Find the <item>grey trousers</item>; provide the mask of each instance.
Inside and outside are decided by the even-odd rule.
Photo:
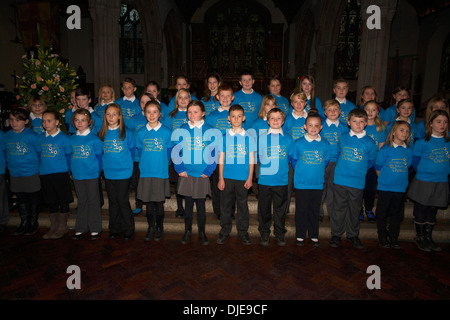
[[[10,214],[9,210],[8,195],[8,190],[6,182],[5,174],[0,174],[0,221],[0,225],[7,225],[9,221]]]
[[[333,183],[335,167],[336,167],[336,162],[330,162],[327,166],[325,170],[325,179],[324,186],[321,203],[319,216],[324,218],[324,211],[323,206],[325,201],[328,217],[332,216],[334,211],[334,185]]]
[[[95,232],[100,233],[102,230],[102,224],[99,189],[99,178],[94,178],[96,179],[80,180],[73,179],[74,184],[78,201],[75,228],[75,232],[87,233],[88,232]]]
[[[359,235],[360,225],[359,216],[361,208],[363,195],[363,189],[358,189],[335,184],[334,187],[334,203],[335,209],[330,218],[331,235],[341,237],[345,231],[347,238],[357,237]]]

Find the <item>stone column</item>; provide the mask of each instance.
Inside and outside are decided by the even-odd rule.
[[[99,89],[101,85],[108,84],[112,86],[116,93],[116,98],[120,97],[120,83],[119,60],[119,29],[118,20],[120,17],[120,0],[89,0],[89,11],[92,19],[93,31],[94,61],[94,74],[95,90]]]
[[[361,15],[363,20],[360,52],[358,81],[357,90],[357,97],[360,97],[362,86],[370,85],[376,88],[380,102],[384,99],[388,57],[392,20],[396,11],[397,4],[397,0],[361,0]],[[381,29],[368,29],[366,24],[368,16],[372,15],[365,12],[370,5],[376,5],[380,8],[381,24]]]

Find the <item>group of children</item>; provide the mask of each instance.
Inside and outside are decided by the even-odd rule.
[[[299,88],[287,99],[281,96],[281,80],[275,77],[271,79],[268,87],[270,94],[262,96],[253,90],[254,78],[250,73],[243,73],[238,81],[242,87],[237,93],[216,74],[208,75],[205,84],[207,91],[200,101],[190,93],[188,78],[181,76],[176,79],[177,93],[167,105],[158,100],[160,89],[158,83],[150,81],[140,99],[135,96],[136,84],[133,79],[124,79],[122,86],[123,97],[116,99],[113,88],[105,85],[99,90],[99,101],[95,109],[90,108],[91,96],[84,88],[75,89],[72,96],[73,107],[64,114],[69,135],[59,129],[61,119],[57,112],[46,110],[42,97],[32,98],[28,105],[30,112],[21,108],[10,111],[11,130],[1,134],[0,181],[1,197],[7,200],[5,173],[6,163],[10,174],[10,191],[16,193],[21,223],[14,234],[34,234],[38,226],[39,200],[40,191],[49,207],[51,226],[44,239],[58,239],[66,234],[69,203],[73,201],[70,180],[71,175],[78,201],[74,239],[80,239],[88,233],[96,240],[101,232],[101,178],[105,180],[109,204],[109,229],[111,239],[122,234],[127,241],[134,235],[134,220],[129,198],[130,189],[136,192],[136,213],[140,213],[145,203],[148,228],[145,240],[161,240],[163,235],[165,198],[170,197],[170,181],[176,182],[177,214],[185,219],[185,230],[181,242],[187,245],[192,235],[194,203],[196,207],[199,240],[206,246],[209,242],[206,233],[206,197],[211,196],[215,215],[220,219],[221,228],[216,240],[216,244],[224,244],[231,233],[235,209],[237,234],[244,244],[250,244],[248,196],[255,177],[258,183],[258,219],[261,245],[268,245],[272,226],[277,245],[285,245],[285,221],[293,191],[295,195],[295,236],[297,245],[303,246],[308,238],[313,246],[319,246],[319,221],[324,217],[324,203],[330,219],[332,247],[338,247],[344,232],[355,248],[364,247],[359,239],[360,222],[366,218],[377,223],[379,244],[383,247],[401,248],[398,241],[406,195],[414,202],[414,218],[417,232],[416,243],[424,251],[439,251],[440,247],[431,240],[437,209],[448,204],[448,176],[450,172],[450,140],[448,136],[448,105],[446,100],[438,97],[431,99],[423,122],[415,124],[414,105],[405,87],[394,92],[395,105],[385,110],[378,105],[375,88],[368,86],[363,88],[358,106],[347,100],[348,82],[342,79],[335,81],[333,91],[336,97],[323,103],[315,95],[315,84],[312,76],[301,77]],[[9,215],[5,201],[3,206],[0,224],[6,225]],[[373,211],[376,192],[378,196],[376,215]]]

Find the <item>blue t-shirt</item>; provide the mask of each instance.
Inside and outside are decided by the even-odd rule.
[[[384,111],[384,113],[380,115],[381,120],[387,122],[391,122],[395,121],[397,113],[397,107],[396,105],[392,105]],[[410,116],[410,118],[411,122],[415,122],[415,117],[416,115],[415,108]]]
[[[60,131],[53,136],[46,133],[39,135],[38,140],[38,151],[40,155],[40,175],[44,175],[57,173],[68,172],[69,170],[69,163],[71,155],[71,148],[68,135],[61,131]]]
[[[377,130],[375,123],[374,125],[367,125],[365,129],[366,130],[366,134],[373,139],[377,147],[377,151],[380,143],[382,143],[386,142],[387,134],[388,132],[386,128],[382,128],[384,129],[380,132],[378,131]]]
[[[80,180],[85,180],[98,178],[102,170],[101,163],[101,159],[103,147],[102,141],[100,139],[92,130],[90,133],[84,136],[75,134],[69,138],[72,153],[71,162],[71,170],[73,179]]]
[[[6,162],[6,148],[3,139],[4,133],[1,129],[0,131],[0,174],[5,174]]]
[[[128,129],[124,130],[126,135],[124,139],[120,139],[120,130],[118,128],[114,130],[108,129],[103,140],[103,171],[106,179],[115,180],[129,179],[132,175],[135,150],[134,136],[132,131]]]
[[[287,115],[290,109],[290,104],[288,99],[280,95],[278,96],[274,95],[270,93],[270,95],[274,96],[277,104],[277,108],[281,109],[285,114],[286,115]]]
[[[45,131],[43,127],[42,126],[42,117],[35,117],[31,111],[30,114],[30,121],[32,129],[38,134],[44,133]]]
[[[245,93],[242,89],[234,93],[234,100],[232,104],[237,104],[244,108],[245,119],[244,126],[245,130],[249,129],[253,127],[253,122],[258,118],[258,114],[261,108],[262,101],[262,97],[260,94],[253,90],[253,92],[249,94]]]
[[[134,137],[135,137],[138,131],[149,122],[147,120],[146,118],[142,112],[139,113],[134,115],[127,123],[127,128],[132,132]],[[134,162],[139,162],[140,157],[138,151],[137,153],[137,149],[134,156]]]
[[[415,178],[421,181],[434,182],[447,182],[450,171],[450,141],[448,142],[442,137],[438,138],[431,136],[430,141],[420,140],[416,141],[413,152],[413,156],[418,161]]]
[[[132,118],[135,114],[142,112],[142,109],[141,109],[139,100],[138,100],[135,96],[133,101],[127,100],[125,96],[115,100],[116,105],[117,104],[121,106],[122,112],[125,124],[126,124],[128,120]]]
[[[231,125],[228,119],[229,113],[229,111],[221,108],[216,109],[207,116],[205,118],[206,123],[212,127],[217,129],[221,131],[222,134],[225,134],[227,130],[231,128]]]
[[[175,102],[176,94],[174,97],[173,96],[169,102],[168,109],[168,110],[167,114],[174,110],[175,108]],[[195,95],[191,93],[190,95],[191,97],[191,101],[198,100],[196,96]]]
[[[356,105],[347,99],[346,98],[345,103],[340,103],[341,114],[340,115],[340,121],[346,123],[348,122],[348,116],[350,112],[351,111],[356,108],[357,108]]]
[[[267,121],[261,118],[258,118],[254,121],[253,128],[256,132],[257,137],[265,133],[269,130],[270,127]]]
[[[21,133],[17,133],[12,130],[10,130],[4,134],[3,139],[6,148],[7,154],[6,160],[8,164],[8,168],[11,176],[16,177],[31,176],[39,173],[39,162],[37,144],[38,135],[30,128],[26,127]]]
[[[295,141],[292,153],[292,163],[294,170],[294,189],[316,189],[320,190],[323,189],[325,178],[325,169],[331,157],[331,147],[327,140],[321,137],[319,142],[316,140],[308,141],[307,136],[304,136]]]
[[[340,185],[360,189],[364,189],[365,185],[365,179],[368,169],[372,167],[375,161],[377,153],[377,148],[373,139],[366,135],[359,138],[355,135],[351,136],[351,130],[350,133],[342,135],[339,142],[339,155],[336,164],[334,179],[334,183]]]
[[[203,100],[205,99],[203,97],[201,100],[205,107],[205,116],[207,116],[213,112],[213,111],[217,110],[220,105],[220,101],[216,100],[212,95],[208,101]]]
[[[101,129],[103,125],[103,118],[100,118],[100,117],[97,113],[92,110],[94,109],[88,109],[90,112],[93,123],[92,128],[90,128],[91,132],[95,133],[93,134],[98,134],[98,133]],[[68,133],[71,135],[75,133],[77,130],[72,124],[71,120],[74,114],[75,110],[74,108],[67,110],[65,114],[65,122],[68,129]]]
[[[140,153],[140,160],[139,165],[140,173],[140,177],[147,178],[152,178],[169,179],[169,173],[170,151],[172,146],[171,137],[172,131],[162,124],[157,130],[153,129],[148,129],[146,125],[140,128],[135,137],[136,146]]]
[[[295,140],[300,138],[304,136],[305,132],[304,126],[306,121],[307,114],[305,111],[305,115],[301,117],[296,116],[293,112],[292,112],[287,115],[285,122],[283,126],[283,131],[290,135]]]
[[[421,120],[420,122],[416,124],[416,139],[424,139],[426,135],[426,129],[424,124],[424,120]]]
[[[315,106],[319,114],[322,118],[323,119],[325,119],[324,109],[323,108],[320,98],[316,97],[315,96],[314,102],[315,100]],[[308,99],[307,102],[307,106],[306,104],[305,109],[308,113],[311,109],[311,99]],[[293,108],[290,109],[293,110]]]
[[[409,182],[408,180],[409,168],[412,162],[412,149],[408,147],[398,146],[394,147],[386,144],[378,152],[375,164],[375,170],[380,171],[378,178],[378,184],[377,189],[382,191],[399,192],[405,192]]]
[[[217,161],[220,145],[222,142],[222,135],[220,131],[211,127],[210,125],[203,123],[200,127],[196,126],[192,126],[188,123],[183,125],[172,133],[172,140],[175,145],[172,152],[172,159],[176,172],[179,173],[186,172],[188,176],[199,177],[203,174],[211,176],[217,165]]]
[[[112,103],[112,102],[110,103],[100,103],[97,105],[96,105],[94,110],[97,115],[102,119],[104,118],[104,114],[107,106]]]
[[[187,113],[188,112],[179,110],[175,116],[174,117],[170,117],[170,115],[161,119],[162,124],[169,128],[172,131],[179,128],[184,124],[188,123],[188,120]]]
[[[326,120],[322,122],[323,128],[319,135],[329,142],[331,149],[331,155],[330,162],[336,162],[338,157],[338,146],[341,135],[348,133],[349,129],[347,123],[338,122],[338,125],[332,123],[328,124]]]
[[[246,181],[249,177],[250,153],[257,151],[257,147],[255,137],[244,130],[240,133],[236,134],[231,130],[228,130],[226,134],[223,137],[223,141],[222,152],[225,152],[225,157],[223,173],[223,177],[226,179],[230,179],[242,181]],[[256,160],[256,154],[255,156],[255,162]]]
[[[290,135],[264,132],[259,136],[258,151],[259,173],[258,184],[269,186],[281,186],[288,185],[288,175],[290,158],[294,141]]]

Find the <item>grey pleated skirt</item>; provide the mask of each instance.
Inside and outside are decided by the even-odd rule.
[[[414,178],[409,187],[407,195],[411,200],[420,204],[427,206],[432,206],[436,207],[441,208],[447,207],[448,203],[449,189],[448,182],[430,182],[418,180]]]
[[[36,192],[40,190],[41,188],[41,183],[40,179],[39,174],[34,174],[36,175],[19,177],[10,176],[10,188],[11,192],[17,193],[18,192]]]
[[[156,178],[152,177],[140,177],[138,186],[137,191],[137,198],[144,202],[158,202],[165,201],[165,199],[170,197],[170,183],[169,179]]]
[[[211,187],[209,178],[195,177],[190,176],[186,177],[181,177],[181,175],[178,179],[178,195],[189,196],[195,199],[204,199],[211,194]]]

